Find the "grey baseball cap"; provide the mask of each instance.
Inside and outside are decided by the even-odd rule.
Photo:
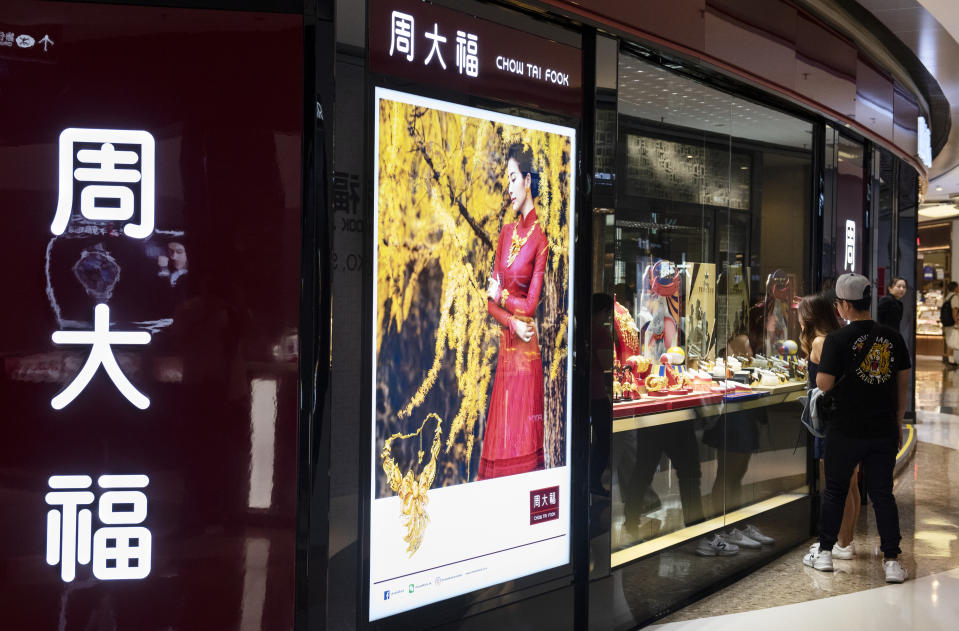
[[[837,298],[849,301],[856,301],[871,296],[871,284],[868,278],[860,274],[848,273],[840,276],[837,280],[835,290]]]

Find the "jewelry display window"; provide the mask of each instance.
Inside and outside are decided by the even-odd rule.
[[[720,91],[624,52],[619,56],[617,125],[614,166],[615,204],[605,217],[603,273],[604,291],[612,297],[612,489],[611,562],[614,567],[669,548],[685,546],[694,557],[716,555],[714,531],[725,526],[758,529],[754,516],[808,496],[805,435],[800,434],[798,398],[805,392],[808,366],[802,343],[798,304],[810,290],[812,166],[812,123]],[[775,526],[763,526],[772,532],[755,535],[775,541]]]

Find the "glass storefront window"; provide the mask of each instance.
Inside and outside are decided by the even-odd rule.
[[[728,524],[746,525],[737,509],[806,493],[806,442],[796,435],[798,405],[792,402],[805,385],[805,361],[799,348],[798,300],[810,290],[809,267],[812,148],[812,123],[714,89],[623,52],[618,65],[618,111],[611,209],[604,210],[606,243],[596,250],[594,264],[603,270],[603,289],[614,298],[615,343],[612,460],[612,565],[631,561],[686,539],[697,547],[697,535]]]

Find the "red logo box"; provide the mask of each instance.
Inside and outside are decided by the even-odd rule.
[[[559,515],[559,486],[554,486],[530,491],[530,525],[532,525],[558,519]]]

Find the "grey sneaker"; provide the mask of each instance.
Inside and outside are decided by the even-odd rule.
[[[742,531],[735,528],[730,531],[724,537],[727,541],[742,548],[757,549],[761,548],[761,543],[748,536]]]
[[[737,554],[740,551],[738,546],[729,542],[722,536],[718,534],[714,534],[701,538],[698,544],[695,553],[700,556],[729,556]]]
[[[765,545],[770,545],[775,543],[775,539],[764,534],[755,526],[750,524],[745,527],[743,531],[748,537]]]
[[[886,559],[883,563],[885,574],[885,579],[887,583],[903,583],[907,577],[907,571],[902,566],[898,559]]]
[[[819,571],[830,572],[834,570],[831,551],[822,551],[817,548],[815,552],[811,550],[803,557],[803,564]]]

